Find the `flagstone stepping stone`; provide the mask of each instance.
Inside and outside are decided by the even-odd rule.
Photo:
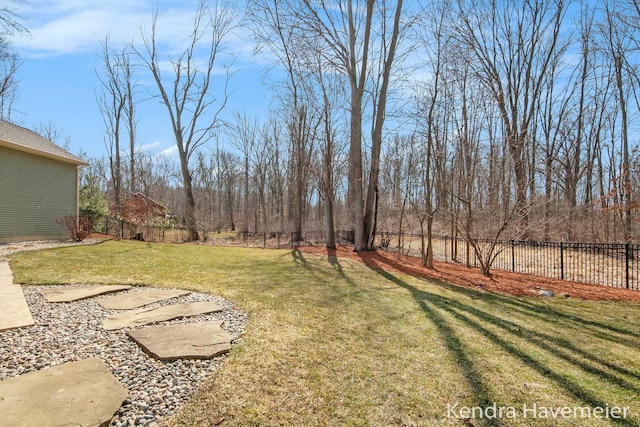
[[[0,331],[29,326],[33,326],[34,322],[33,318],[25,299],[21,286],[12,284],[0,284]]]
[[[140,290],[101,298],[98,302],[99,305],[106,309],[131,309],[141,307],[152,303],[166,300],[188,294],[189,291],[174,289],[144,289]]]
[[[90,286],[53,288],[47,289],[40,292],[43,297],[49,302],[70,302],[95,296],[107,293],[115,292],[130,289],[131,285],[94,285]]]
[[[95,357],[75,362],[71,362],[0,381],[0,427],[25,427],[100,426],[107,425],[113,416],[128,396],[128,392],[111,373],[108,368],[100,358]]]
[[[127,331],[128,336],[135,341],[149,354],[153,357],[160,360],[191,359],[208,359],[229,351],[231,347],[232,336],[221,328],[222,321],[210,321],[166,326],[148,327]]]
[[[106,317],[103,321],[103,328],[107,330],[113,330],[128,327],[135,327],[153,323],[177,318],[222,311],[222,308],[213,302],[206,301],[202,302],[175,304],[154,308],[145,308],[118,313]]]
[[[13,282],[13,275],[8,262],[4,261],[6,262],[0,262],[0,283],[5,284],[12,284]]]
[[[17,285],[13,283],[13,275],[8,262],[0,262],[0,331],[29,326],[34,325],[34,321],[24,296],[21,286]]]

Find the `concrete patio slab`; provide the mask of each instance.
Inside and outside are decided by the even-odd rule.
[[[29,326],[33,326],[34,322],[33,318],[25,299],[21,286],[17,285],[13,283],[13,276],[8,262],[0,262],[0,331]]]
[[[190,359],[208,359],[229,351],[231,347],[232,336],[221,328],[222,321],[211,321],[176,325],[149,327],[127,331],[128,335],[135,341],[149,354],[153,357],[161,360]]]
[[[106,309],[121,309],[119,310],[138,308],[152,303],[166,300],[191,293],[188,291],[173,289],[142,289],[140,290],[105,297],[98,300],[99,305]]]
[[[50,302],[70,302],[95,296],[107,293],[130,289],[132,287],[128,285],[93,285],[89,286],[56,288],[51,288],[40,292],[42,296]]]
[[[179,304],[175,304],[154,308],[146,308],[118,313],[106,317],[103,321],[103,328],[107,330],[113,330],[128,327],[135,327],[153,323],[177,318],[222,311],[222,308],[212,302],[200,302]]]
[[[127,397],[128,392],[110,372],[100,358],[95,357],[75,362],[70,362],[54,367],[44,369],[1,381],[0,386],[0,427],[21,427],[106,426]]]

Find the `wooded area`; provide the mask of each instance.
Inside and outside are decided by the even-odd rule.
[[[353,1],[250,0],[246,14],[241,16],[228,4],[203,2],[194,14],[194,31],[182,54],[170,58],[155,45],[156,15],[150,31],[142,32],[143,46],[103,44],[104,68],[96,71],[102,84],[99,99],[110,149],[107,158],[93,159],[82,180],[85,208],[94,211],[102,194],[118,206],[121,195],[139,192],[167,206],[193,240],[221,230],[302,235],[304,230],[324,230],[327,247],[335,246],[335,230],[352,230],[356,251],[374,249],[378,232],[419,233],[423,266],[432,265],[431,236],[436,233],[468,240],[487,274],[496,249],[476,241],[514,240],[639,242],[640,153],[638,149],[640,122],[640,2],[636,0],[580,1],[558,0],[439,0],[420,3],[382,0]],[[257,51],[272,60],[273,108],[256,118],[244,112],[228,112],[223,120],[232,70],[221,58],[234,31],[249,31],[253,34]],[[145,78],[156,82],[155,97],[166,107],[180,158],[180,163],[136,149],[137,103],[146,102],[138,87]],[[215,69],[226,69],[226,81],[212,78]],[[157,64],[170,60],[173,73],[169,73]],[[205,60],[195,57],[205,51]]]

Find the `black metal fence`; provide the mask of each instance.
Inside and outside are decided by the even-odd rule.
[[[114,216],[99,214],[90,214],[84,213],[79,217],[88,219],[90,226],[91,232],[109,235],[122,238],[143,240],[159,242],[184,242],[189,236],[185,228],[175,224],[175,221],[155,221],[136,224]]]
[[[636,290],[640,290],[640,244],[622,243],[588,243],[525,241],[510,240],[496,242],[493,251],[495,256],[490,269],[516,272],[551,278]],[[215,243],[250,246],[280,248],[301,245],[319,245],[325,242],[324,231],[306,231],[302,234],[290,233],[231,233],[221,239],[215,231],[203,231],[202,237]],[[143,240],[179,242],[187,239],[188,235],[183,227],[175,226],[137,225],[107,216],[93,217],[93,231],[126,238],[139,238]],[[480,263],[474,250],[464,238],[438,235],[432,238],[434,259],[443,262],[464,264],[473,267],[480,267]],[[393,251],[399,250],[406,255],[420,257],[421,238],[418,234],[378,233],[376,244],[384,250]],[[353,244],[353,232],[348,230],[336,230],[337,244]],[[486,253],[494,242],[487,240],[480,240],[476,243],[481,253]]]
[[[186,241],[190,237],[185,225],[173,222],[149,223],[143,223],[137,224],[112,216],[100,214],[85,214],[80,216],[88,220],[89,227],[88,231],[128,239],[135,239],[156,242],[181,243]],[[317,230],[306,230],[301,233],[289,232],[266,232],[258,233],[254,232],[211,230],[199,229],[199,235],[201,240],[209,241],[216,244],[257,247],[284,248],[306,245],[320,245],[326,242],[325,232]],[[349,230],[336,230],[335,237],[338,244],[353,244],[353,232]]]
[[[498,241],[494,249],[495,258],[490,269],[509,271],[565,280],[636,290],[640,290],[640,245],[628,243],[582,243],[526,241],[509,240]],[[480,267],[480,263],[474,250],[465,239],[448,236],[434,236],[432,240],[434,259],[443,262],[461,263],[473,267]],[[407,234],[401,236],[391,233],[383,233],[381,240],[388,243],[388,250],[397,250],[398,236],[400,240],[400,250],[405,254],[420,257],[420,236]],[[476,243],[482,253],[486,253],[492,244],[490,240],[481,240]]]
[[[315,246],[324,244],[326,241],[326,236],[324,231],[312,230],[306,230],[301,233],[291,232],[272,232],[268,233],[240,232],[237,233],[237,238],[231,239],[227,238],[221,239],[225,242],[223,243],[257,247],[274,248],[284,248],[309,245]],[[348,230],[336,230],[335,238],[337,244],[346,245],[353,243],[353,232]],[[207,239],[217,243],[216,233],[207,233]]]

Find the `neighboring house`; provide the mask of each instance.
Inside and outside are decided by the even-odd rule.
[[[68,239],[69,235],[63,227],[56,223],[57,218],[78,214],[78,199],[79,195],[78,174],[79,167],[87,164],[83,160],[69,153],[31,130],[2,121],[0,121],[0,243],[5,243],[29,240]]]
[[[132,224],[147,224],[151,222],[155,219],[163,219],[167,217],[167,208],[161,204],[140,193],[136,193],[133,197],[121,197],[121,212],[120,217],[125,221]],[[114,204],[109,206],[111,215],[116,215],[117,209]]]

